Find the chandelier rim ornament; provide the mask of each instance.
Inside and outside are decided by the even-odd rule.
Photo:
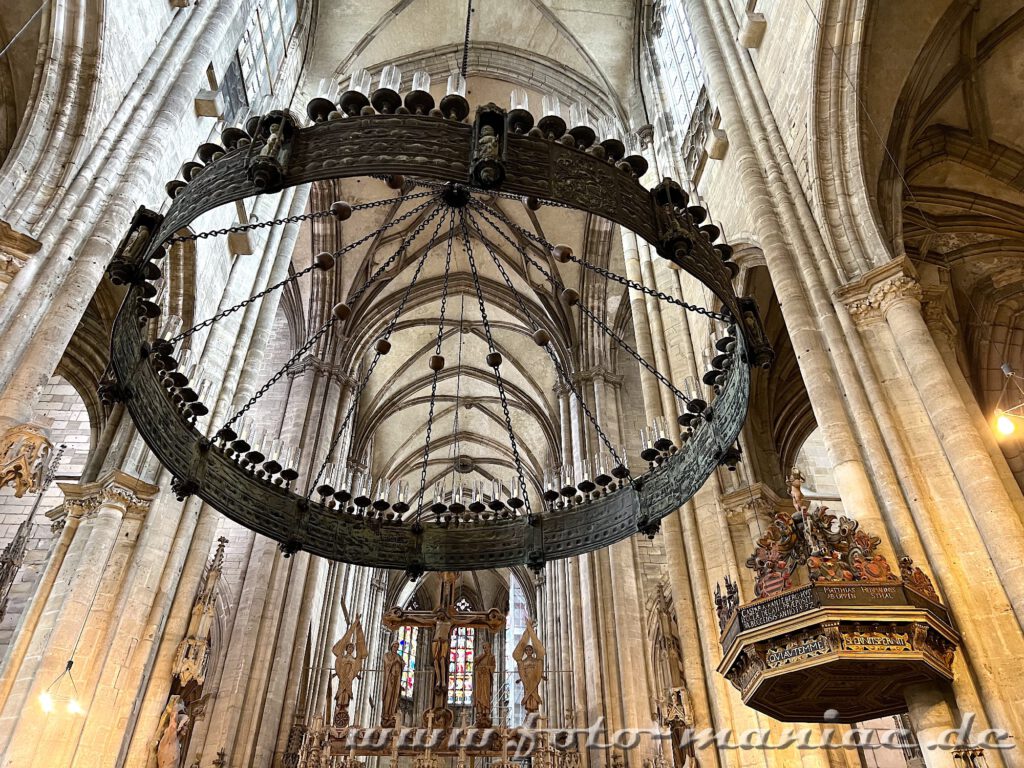
[[[648,191],[638,180],[648,170],[642,156],[626,157],[618,138],[597,142],[593,131],[563,130],[545,115],[537,124],[525,109],[506,111],[493,104],[481,105],[468,123],[469,103],[456,92],[429,109],[422,97],[400,99],[379,89],[369,98],[355,90],[344,93],[337,102],[314,98],[307,110],[313,124],[303,127],[291,112],[275,111],[248,119],[245,130],[225,129],[224,147],[204,145],[202,165],[167,186],[173,201],[165,216],[140,208],[108,271],[113,281],[129,286],[112,333],[111,363],[101,389],[106,401],[123,400],[142,438],[175,479],[172,487],[180,498],[195,494],[236,522],[278,541],[286,555],[300,550],[352,564],[403,569],[413,576],[426,571],[472,570],[526,564],[538,570],[548,561],[604,548],[639,531],[653,536],[661,520],[693,495],[718,465],[734,467],[739,456],[736,441],[745,418],[750,390],[750,366],[767,367],[773,359],[754,300],[737,296],[731,283],[736,271],[728,244],[714,242],[720,231],[706,224],[679,184],[667,178]],[[410,526],[372,510],[410,508],[421,487],[392,505],[373,500],[373,492],[391,488],[391,480],[347,489],[348,498],[361,506],[356,515],[342,514],[327,495],[316,500],[327,458],[305,491],[291,488],[299,473],[282,460],[272,477],[245,458],[267,458],[239,436],[245,412],[288,368],[288,364],[212,439],[197,429],[196,420],[207,413],[175,359],[175,347],[192,333],[281,286],[277,285],[193,328],[155,341],[146,326],[160,316],[153,283],[162,274],[157,263],[196,217],[222,204],[315,181],[368,176],[385,179],[400,195],[389,202],[415,200],[421,221],[392,258],[346,301],[347,309],[429,223],[449,220],[468,245],[471,236],[481,241],[519,303],[536,344],[547,351],[566,386],[575,386],[541,321],[531,315],[483,235],[483,227],[492,228],[565,295],[566,288],[529,253],[553,244],[528,241],[510,220],[478,198],[482,194],[521,198],[531,210],[542,204],[571,208],[606,218],[651,243],[659,255],[700,280],[721,302],[721,311],[704,310],[655,292],[656,296],[729,324],[704,383],[717,394],[707,403],[704,391],[691,398],[658,373],[680,403],[683,445],[673,445],[664,422],[645,437],[646,472],[635,477],[587,409],[587,414],[616,463],[603,469],[601,488],[588,479],[540,499],[515,499],[489,522],[459,527],[421,514],[413,507]],[[562,249],[552,257],[643,289]],[[306,214],[285,221],[356,215],[382,202]],[[580,301],[567,301],[627,350],[632,349]],[[329,269],[360,240],[304,270]],[[340,319],[334,314],[297,354],[312,347]],[[377,347],[377,359],[391,348],[388,340],[404,301]],[[487,355],[502,395],[498,350]],[[437,231],[418,259],[417,274],[437,241]],[[519,495],[529,493],[519,468]],[[419,185],[427,193],[408,193]]]

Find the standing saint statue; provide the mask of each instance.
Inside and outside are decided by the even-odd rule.
[[[332,652],[335,656],[335,670],[338,680],[338,689],[335,699],[336,704],[334,722],[335,727],[346,727],[349,723],[348,707],[352,697],[354,682],[359,676],[364,661],[368,654],[364,634],[359,616],[350,625],[343,637],[333,646]]]
[[[392,642],[389,651],[383,656],[381,726],[385,728],[396,727],[396,714],[400,697],[402,677],[405,665],[403,657],[397,652],[400,646],[398,642]]]
[[[158,738],[155,746],[157,768],[179,768],[182,757],[182,749],[189,725],[190,719],[186,713],[184,702],[180,696],[175,694],[171,696],[162,716],[158,730]]]
[[[482,646],[483,652],[476,660],[474,671],[474,690],[475,726],[479,728],[491,727],[492,722],[491,717],[493,685],[493,678],[496,668],[496,659],[492,652],[490,643],[485,642]]]
[[[517,663],[520,679],[523,685],[524,691],[521,703],[527,713],[533,713],[538,711],[542,702],[539,693],[540,684],[544,680],[543,663],[545,651],[536,633],[532,619],[527,621],[526,629],[513,653],[513,658]]]

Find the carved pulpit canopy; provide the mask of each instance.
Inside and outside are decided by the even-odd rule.
[[[893,714],[906,707],[902,688],[925,679],[950,680],[958,635],[928,576],[907,557],[900,557],[898,575],[879,551],[881,540],[874,532],[863,530],[854,517],[834,514],[824,505],[812,505],[802,491],[804,479],[795,467],[790,480],[793,509],[777,510],[767,530],[758,539],[746,565],[753,573],[753,600],[743,603],[739,584],[728,578],[716,587],[714,596],[724,654],[718,670],[732,682],[749,706],[784,721],[821,722],[825,710],[838,710],[840,722],[853,722]]]
[[[768,529],[757,541],[755,549],[745,565],[755,573],[755,596],[766,597],[778,594],[796,585],[809,583],[862,581],[875,582],[898,581],[886,558],[879,552],[880,538],[873,533],[863,530],[855,519],[831,513],[827,507],[819,504],[812,508],[802,491],[804,479],[798,468],[794,468],[790,481],[794,510],[777,511]]]

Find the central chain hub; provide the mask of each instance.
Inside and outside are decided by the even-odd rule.
[[[446,204],[453,208],[464,208],[469,202],[471,195],[470,190],[466,187],[462,185],[454,183],[448,183],[443,188],[441,192],[441,197]]]

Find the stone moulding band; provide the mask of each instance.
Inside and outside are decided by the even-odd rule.
[[[144,328],[133,310],[142,295],[142,280],[132,283],[113,326],[111,365],[121,395],[144,441],[175,478],[182,494],[193,494],[243,526],[279,541],[286,552],[302,550],[333,560],[360,565],[415,570],[472,570],[527,564],[539,568],[544,562],[604,548],[658,522],[695,494],[736,441],[746,415],[750,386],[748,364],[731,365],[713,403],[713,416],[697,425],[689,441],[659,466],[616,491],[584,503],[545,512],[531,521],[523,518],[452,529],[425,521],[417,532],[412,525],[377,524],[342,514],[289,488],[256,478],[192,426],[173,404],[150,361]],[[247,174],[252,147],[235,149],[211,163],[179,190],[163,219],[149,212],[149,240],[131,248],[127,261],[138,270],[161,253],[167,241],[207,210],[254,195],[320,180],[371,175],[404,175],[468,183],[473,126],[430,117],[374,115],[320,123],[293,131],[281,183],[258,190]],[[656,195],[610,164],[574,148],[540,138],[509,135],[506,174],[501,191],[530,196],[595,213],[632,230],[708,286],[737,321],[736,360],[762,365],[769,352],[755,312],[733,292],[730,274],[708,239],[690,222],[659,205]]]

